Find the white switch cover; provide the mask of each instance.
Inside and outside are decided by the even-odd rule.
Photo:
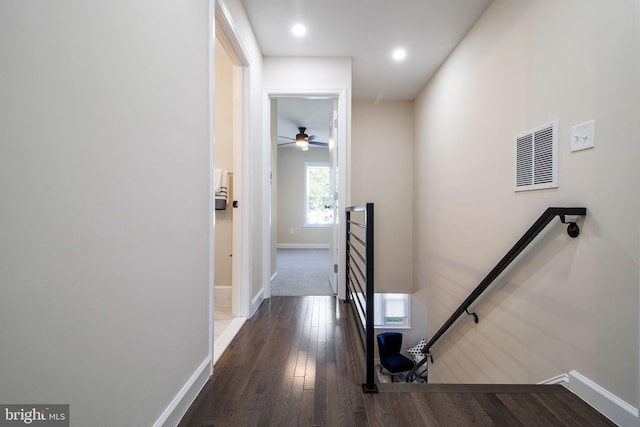
[[[571,128],[571,152],[582,150],[589,148],[593,148],[595,146],[595,142],[594,121],[592,120],[587,122],[576,125]]]

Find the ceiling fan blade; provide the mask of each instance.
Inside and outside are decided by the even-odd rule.
[[[328,147],[328,143],[327,142],[317,141],[309,141],[309,144],[312,145],[326,147]]]
[[[285,136],[278,136],[278,138],[286,139],[295,141],[295,138],[293,138]]]
[[[295,144],[295,141],[290,142],[279,143],[276,145],[281,146]]]

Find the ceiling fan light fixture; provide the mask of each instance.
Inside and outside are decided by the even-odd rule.
[[[308,135],[305,133],[306,129],[305,127],[299,127],[299,132],[296,136],[296,137],[295,141],[297,146],[303,147],[304,150],[305,146],[308,150],[309,139]]]

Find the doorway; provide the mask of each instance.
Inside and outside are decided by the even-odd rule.
[[[272,223],[276,244],[276,256],[275,273],[271,283],[271,296],[333,295],[329,280],[332,266],[329,254],[332,220],[331,202],[332,186],[330,177],[331,133],[331,119],[333,115],[334,99],[330,97],[280,97],[272,99],[272,121],[275,125],[272,140],[276,145],[275,155],[272,161],[274,202]]]
[[[214,129],[215,133],[214,162],[214,214],[215,218],[214,285],[214,354],[217,347],[227,347],[220,339],[225,336],[225,331],[232,325],[234,317],[233,302],[233,290],[235,282],[233,267],[234,239],[234,222],[238,220],[233,209],[234,187],[234,138],[233,113],[234,109],[233,88],[233,64],[228,54],[217,39],[215,45],[215,108]]]
[[[237,38],[235,29],[224,6],[217,0],[215,6],[215,37],[212,66],[213,91],[212,96],[214,114],[212,118],[213,140],[211,157],[212,165],[212,197],[213,215],[211,289],[210,341],[212,352],[212,364],[214,365],[247,319],[249,311],[249,291],[247,253],[247,245],[243,238],[248,235],[246,231],[248,225],[246,210],[246,182],[243,178],[244,148],[247,144],[249,62]]]
[[[271,153],[269,167],[271,184],[270,188],[269,209],[271,213],[269,245],[271,280],[268,286],[268,297],[272,295],[271,284],[278,280],[279,269],[277,264],[278,250],[309,250],[309,256],[318,255],[311,252],[322,248],[326,253],[326,261],[321,274],[328,279],[329,293],[344,298],[344,282],[339,273],[344,267],[344,246],[340,240],[344,225],[339,214],[340,206],[345,206],[346,188],[345,177],[340,174],[346,158],[346,132],[344,125],[340,126],[340,116],[346,124],[346,98],[345,91],[330,93],[311,93],[295,91],[267,94]],[[331,221],[320,226],[309,219],[309,195],[305,193],[305,181],[308,177],[308,168],[321,164],[328,168],[329,190],[321,204],[324,210],[320,215],[328,215]],[[290,192],[292,187],[297,188],[298,195],[284,204],[282,182]],[[292,160],[297,166],[293,175],[283,176],[283,163],[291,164]],[[309,141],[307,148],[295,143],[297,135],[305,135]],[[309,266],[318,260],[309,260]],[[283,294],[276,291],[275,295]]]

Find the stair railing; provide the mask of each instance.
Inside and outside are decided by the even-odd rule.
[[[569,208],[555,207],[549,207],[544,212],[497,264],[477,286],[433,336],[427,343],[422,351],[425,355],[420,362],[417,363],[407,376],[407,382],[413,382],[416,378],[416,373],[429,359],[433,364],[433,359],[430,350],[463,313],[472,316],[476,324],[480,321],[476,312],[469,312],[469,307],[489,286],[516,258],[538,235],[556,216],[560,217],[562,223],[568,223],[567,232],[570,237],[574,238],[579,235],[579,228],[576,222],[578,216],[586,216],[586,208],[582,207],[573,207]]]
[[[352,312],[355,318],[359,335],[365,351],[366,367],[366,383],[362,384],[363,393],[377,393],[378,391],[375,381],[374,352],[374,217],[373,202],[362,205],[354,206],[346,208],[346,302],[352,302]],[[357,213],[357,218],[351,215]]]

